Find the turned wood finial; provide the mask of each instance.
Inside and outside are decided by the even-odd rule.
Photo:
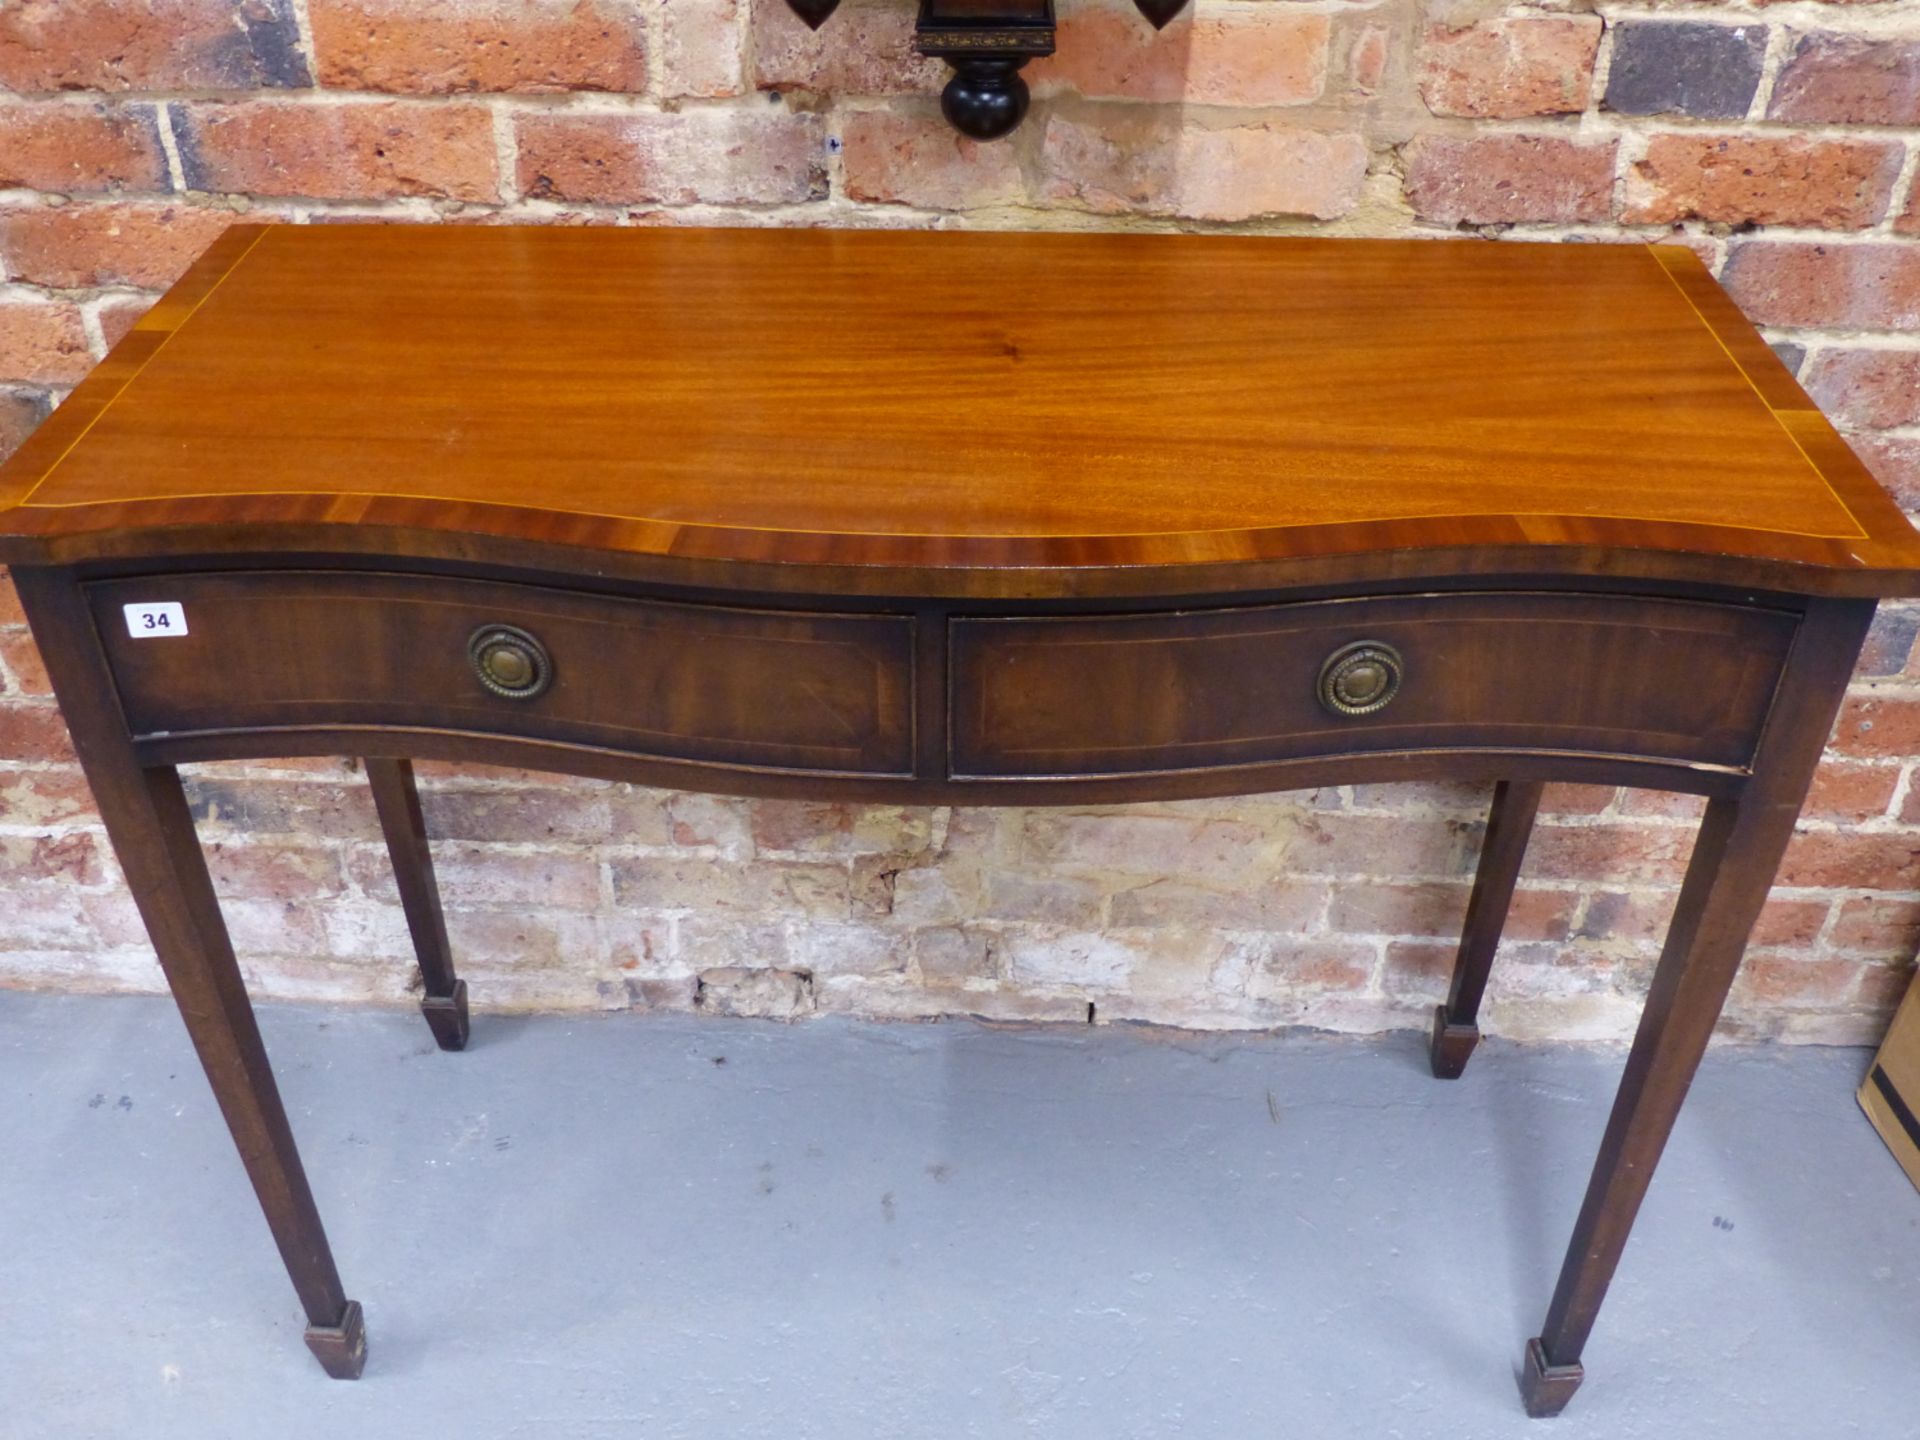
[[[1134,0],[1135,6],[1156,30],[1163,29],[1187,4],[1189,0]]]
[[[838,6],[840,0],[787,0],[789,7],[812,29],[816,30],[831,16]]]
[[[1027,112],[1031,93],[1019,71],[1033,58],[1053,54],[1055,37],[1053,0],[921,0],[914,45],[918,53],[946,59],[955,71],[942,94],[942,112],[954,127],[975,140],[999,139],[1015,130]],[[1163,28],[1186,6],[1189,0],[1134,0],[1135,6],[1156,30]],[[818,29],[835,10],[840,0],[786,0],[790,8],[811,28]]]

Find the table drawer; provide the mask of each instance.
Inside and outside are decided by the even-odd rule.
[[[668,759],[813,772],[904,775],[912,770],[912,622],[910,617],[767,611],[618,598],[491,581],[316,571],[178,575],[93,583],[88,594],[130,726],[136,735],[366,725],[447,728],[609,748]],[[185,634],[130,618],[125,607],[177,602]]]
[[[1691,601],[1556,593],[1506,593],[1354,599],[1233,610],[1096,618],[959,618],[951,622],[950,772],[953,778],[1070,777],[1185,771],[1359,752],[1492,748],[1631,756],[1731,768],[1744,767],[1754,752],[1798,618],[1783,611]],[[1395,672],[1398,689],[1379,701]]]

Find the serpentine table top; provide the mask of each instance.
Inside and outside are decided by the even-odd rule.
[[[177,768],[184,761],[318,754],[362,756],[418,958],[426,1019],[445,1050],[469,1037],[411,759],[465,759],[725,792],[920,803],[1080,804],[1436,776],[1496,782],[1455,973],[1428,1040],[1435,1075],[1460,1077],[1545,782],[1653,785],[1710,799],[1559,1283],[1521,1374],[1530,1413],[1556,1413],[1582,1381],[1581,1352],[1795,821],[1879,597],[1920,594],[1920,537],[1686,248],[1150,235],[235,225],[0,470],[0,540],[106,827],[308,1319],[307,1344],[336,1378],[362,1372],[367,1329],[334,1264],[207,871]]]
[[[553,544],[620,554],[626,572],[759,588],[835,583],[862,592],[1006,596],[1188,587],[1197,593],[1316,581],[1349,573],[1457,576],[1462,568],[1642,575],[1870,596],[1911,585],[1920,556],[1911,528],[1686,248],[1173,236],[239,225],[228,232],[25,446],[0,478],[0,556],[20,563],[87,558],[126,549],[219,549],[226,524],[337,549],[405,548],[509,556]]]

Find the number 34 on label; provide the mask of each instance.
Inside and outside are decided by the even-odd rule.
[[[133,638],[150,638],[187,635],[188,628],[182,605],[178,602],[125,604],[123,608],[129,633]]]

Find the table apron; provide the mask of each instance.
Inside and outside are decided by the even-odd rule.
[[[502,764],[727,794],[822,796],[889,803],[1070,805],[1273,792],[1332,784],[1424,780],[1552,779],[1733,796],[1749,774],[1801,616],[1786,606],[1686,597],[1509,589],[1304,599],[1216,608],[1107,613],[796,609],[578,590],[539,575],[527,580],[344,570],[217,570],[96,579],[82,587],[130,740],[143,764],[347,753]],[[1330,694],[1330,666],[1358,653],[1357,684],[1377,687],[1351,706]]]

